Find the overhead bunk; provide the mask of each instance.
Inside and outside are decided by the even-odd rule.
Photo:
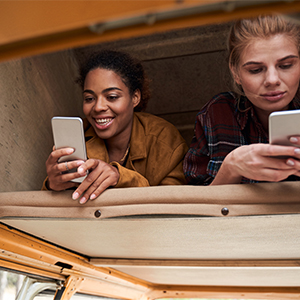
[[[61,266],[65,271],[81,269],[83,261],[86,268],[106,272],[111,271],[114,276],[148,287],[143,292],[151,299],[158,297],[175,297],[175,291],[181,290],[183,297],[193,297],[206,294],[215,295],[226,292],[237,297],[248,293],[253,298],[259,292],[264,299],[283,298],[298,299],[300,288],[300,200],[299,196],[300,186],[294,182],[247,184],[203,187],[189,186],[169,186],[138,188],[112,189],[105,191],[100,197],[83,205],[71,199],[71,191],[59,192],[50,192],[46,191],[2,193],[0,210],[1,230],[28,235],[31,242],[11,245],[2,240],[2,259],[13,260],[25,255],[28,261],[39,260],[48,267]],[[66,251],[77,258],[76,263],[63,256],[44,253],[39,247],[30,245],[32,241],[44,243],[58,251]]]

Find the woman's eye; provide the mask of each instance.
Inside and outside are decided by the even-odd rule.
[[[113,101],[119,98],[119,96],[117,95],[108,95],[107,98],[109,101]]]
[[[290,69],[288,68],[292,67],[292,65],[290,62],[289,64],[285,64],[278,66],[282,69]]]
[[[84,101],[87,102],[92,102],[94,98],[90,96],[88,97],[84,97]]]
[[[262,70],[262,68],[258,68],[254,69],[251,69],[248,71],[252,74],[257,74],[261,72]]]

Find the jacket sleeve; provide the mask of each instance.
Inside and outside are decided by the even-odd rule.
[[[188,147],[185,142],[183,142],[174,150],[170,158],[169,162],[169,166],[168,166],[166,175],[161,181],[158,185],[182,185],[186,184],[186,180],[183,171],[183,160],[186,153],[188,149]]]
[[[43,191],[48,190],[49,190],[47,184],[48,176],[47,176],[43,183],[42,189],[40,190],[45,190]]]
[[[144,187],[151,186],[146,178],[136,171],[128,169],[122,166],[118,163],[117,162],[113,162],[110,164],[116,167],[117,167],[120,175],[119,181],[118,181],[117,185],[115,185],[116,188],[131,187]]]

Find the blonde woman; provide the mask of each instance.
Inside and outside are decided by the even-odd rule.
[[[268,117],[272,112],[299,109],[300,103],[298,93],[300,76],[299,41],[299,28],[281,16],[275,15],[266,15],[255,18],[237,21],[232,28],[229,37],[229,65],[236,87],[235,92],[222,93],[216,96],[204,106],[197,116],[195,128],[195,135],[184,161],[184,172],[189,184],[210,185],[257,182],[262,181],[275,182],[285,180],[299,180],[300,172],[300,149],[296,147],[300,142],[299,136],[291,137],[290,141],[296,146],[277,146],[268,144]],[[277,156],[289,156],[288,160]]]

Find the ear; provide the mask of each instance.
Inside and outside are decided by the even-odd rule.
[[[232,74],[234,81],[239,85],[241,85],[241,81],[238,73],[235,67],[231,66],[230,65],[230,70]]]
[[[134,107],[135,107],[140,103],[141,97],[141,93],[139,89],[137,89],[134,93],[132,97],[133,108]]]

